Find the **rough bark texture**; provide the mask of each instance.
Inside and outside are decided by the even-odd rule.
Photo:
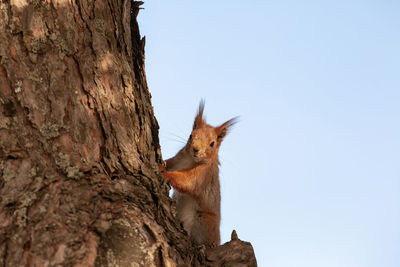
[[[157,122],[154,116],[144,70],[144,40],[140,36],[136,18],[141,2],[125,0],[101,1],[31,0],[1,0],[0,8],[0,266],[205,266],[236,266],[232,265],[220,265],[223,246],[206,254],[199,248],[194,248],[174,216],[174,206],[168,195],[169,187],[159,175],[157,166],[161,159]],[[238,244],[249,246],[232,240],[229,250]]]
[[[250,243],[239,240],[235,229],[232,233],[231,241],[220,246],[206,251],[206,260],[202,263],[204,266],[211,267],[227,266],[232,267],[257,267],[255,255],[252,247]]]

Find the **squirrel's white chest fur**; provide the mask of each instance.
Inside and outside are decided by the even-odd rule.
[[[180,193],[175,190],[173,194],[173,197],[176,201],[177,207],[177,215],[179,219],[183,224],[184,227],[186,231],[190,232],[190,231],[195,223],[197,216],[197,212],[199,208],[198,202],[191,196],[190,196],[186,194]]]
[[[193,197],[189,195],[175,191],[174,190],[173,197],[176,201],[177,209],[177,215],[178,219],[182,222],[184,228],[194,240],[196,242],[200,244],[205,242],[205,230],[203,226],[199,220],[199,208],[198,201]]]

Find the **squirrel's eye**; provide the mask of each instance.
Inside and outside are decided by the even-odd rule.
[[[211,147],[213,147],[215,142],[213,140],[210,144]]]
[[[189,139],[192,139],[192,134],[190,134]]]

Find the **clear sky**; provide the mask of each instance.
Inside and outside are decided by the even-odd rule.
[[[210,124],[216,125],[240,114],[240,121],[223,143],[220,151],[222,198],[222,242],[228,242],[232,229],[236,229],[240,238],[253,244],[260,267],[400,267],[400,0],[362,1],[235,1],[175,1],[147,0],[138,18],[142,35],[146,35],[146,71],[154,108],[160,127],[160,138],[164,159],[173,156],[183,145],[180,140],[188,138],[197,106],[202,97],[206,100],[205,113]]]

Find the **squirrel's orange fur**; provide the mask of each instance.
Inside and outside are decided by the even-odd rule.
[[[175,190],[173,196],[176,201],[177,207],[177,214],[185,229],[196,244],[204,244],[209,247],[212,247],[220,244],[220,200],[219,165],[218,152],[222,141],[232,126],[237,121],[235,117],[219,126],[215,127],[208,125],[203,116],[204,106],[204,102],[201,100],[199,107],[194,123],[192,132],[185,146],[172,158],[166,160],[166,168],[162,170],[162,174]]]

